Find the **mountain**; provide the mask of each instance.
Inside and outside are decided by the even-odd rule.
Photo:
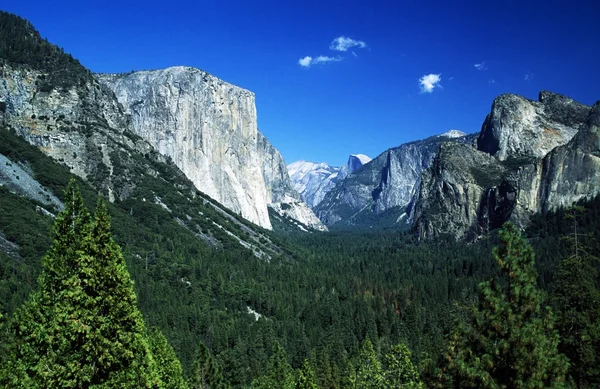
[[[369,157],[363,154],[351,154],[348,159],[347,164],[341,167],[333,167],[325,163],[316,163],[304,161],[296,161],[287,166],[288,172],[295,189],[304,201],[313,208],[317,206],[322,200],[327,192],[339,181],[360,168],[371,160]]]
[[[591,108],[562,95],[541,91],[537,102],[511,94],[502,95],[494,100],[491,112],[484,122],[475,147],[456,144],[443,145],[430,170],[424,173],[415,214],[414,229],[420,238],[431,238],[448,233],[458,239],[475,240],[509,220],[522,227],[527,225],[531,216],[540,212],[546,212],[569,206],[578,200],[591,198],[600,192],[600,103]]]
[[[346,228],[404,226],[412,220],[412,211],[421,180],[421,173],[430,166],[441,143],[451,142],[466,143],[472,142],[474,138],[456,130],[444,134],[404,144],[386,151],[375,158],[360,169],[337,181],[315,208],[315,213],[326,225]]]
[[[155,145],[136,135],[134,131],[140,123],[152,128],[151,122],[139,120],[139,116],[130,116],[116,98],[114,92],[71,56],[44,40],[30,24],[22,19],[2,13],[3,38],[0,47],[0,122],[2,128],[21,137],[83,179],[112,202],[150,202],[166,207],[177,222],[195,232],[198,237],[212,245],[221,246],[223,242],[232,240],[257,255],[276,256],[278,250],[266,242],[260,229],[251,226],[236,216],[238,212],[225,209],[205,194],[209,189],[191,181],[171,160],[187,154],[185,150],[166,155],[156,151]],[[268,193],[263,170],[270,166],[280,166],[274,170],[282,179],[270,176],[270,190],[275,193],[289,181],[281,155],[264,138],[259,146],[259,134],[254,127],[243,127],[248,122],[255,122],[253,96],[248,92],[239,91],[239,96],[225,94],[221,97],[223,105],[239,107],[238,112],[229,116],[213,114],[214,126],[226,126],[229,120],[240,120],[228,131],[243,135],[250,131],[255,136],[242,139],[252,143],[242,145],[233,143],[230,152],[246,156],[255,165],[248,170],[258,182],[253,183],[246,179],[248,189],[258,196],[256,208],[264,204],[266,219],[254,219],[266,227],[270,226],[266,203],[272,193]],[[320,226],[292,192],[289,209],[300,208],[301,224]],[[211,81],[232,92],[238,90],[211,76]],[[223,172],[222,182],[226,177],[239,177],[241,173],[230,170]],[[162,145],[168,149],[175,135],[163,133],[167,139]],[[196,139],[189,133],[189,142],[200,141],[203,134],[196,134]],[[44,187],[56,196],[62,189]],[[156,133],[164,122],[154,122]],[[185,73],[204,74],[200,71],[189,69]],[[163,191],[165,185],[170,185],[174,190]],[[182,211],[190,205],[196,211]],[[157,118],[169,123],[173,118]],[[141,103],[136,108],[147,112]],[[236,191],[227,195],[235,199]],[[206,134],[217,135],[208,129]],[[162,85],[170,91],[171,85]],[[230,95],[231,101],[223,100]],[[216,158],[213,164],[220,164]]]
[[[149,143],[161,154],[170,158],[200,190],[243,217],[265,228],[272,228],[267,208],[270,204],[277,210],[312,228],[323,229],[322,225],[293,189],[286,171],[282,156],[258,130],[254,93],[223,81],[199,69],[179,66],[161,70],[132,72],[127,74],[107,74],[97,75],[100,82],[114,92],[116,97],[132,120],[131,130]]]

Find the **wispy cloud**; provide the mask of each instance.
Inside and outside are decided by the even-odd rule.
[[[343,58],[339,57],[334,57],[324,56],[322,55],[315,58],[314,58],[310,56],[306,56],[298,60],[298,64],[303,67],[309,68],[312,64],[313,65],[323,64],[331,62],[338,62],[343,60]]]
[[[496,80],[494,79],[490,79],[488,83],[491,85],[496,83]]]
[[[533,75],[531,73],[527,72],[524,77],[524,81],[530,81],[533,77]]]
[[[331,50],[345,52],[349,50],[347,49],[354,48],[364,48],[367,46],[365,42],[359,40],[355,40],[351,38],[342,36],[336,38],[331,42],[330,47]]]
[[[482,63],[478,63],[474,64],[474,66],[477,70],[482,71],[487,70],[487,66],[485,62],[480,62]]]
[[[419,83],[421,87],[421,92],[424,93],[432,93],[435,88],[437,87],[441,87],[440,83],[441,81],[441,74],[429,74],[423,76],[419,79]]]

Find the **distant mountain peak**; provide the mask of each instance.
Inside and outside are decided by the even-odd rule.
[[[351,154],[350,157],[351,158],[353,157],[359,160],[363,165],[371,161],[372,159],[366,155],[362,154]]]
[[[467,134],[459,130],[453,129],[438,135],[439,137],[456,138],[462,137],[467,135]]]

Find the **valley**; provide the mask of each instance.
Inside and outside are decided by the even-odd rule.
[[[543,387],[594,387],[599,383],[600,305],[597,274],[600,236],[600,102],[588,106],[556,92],[541,91],[536,101],[508,92],[495,97],[479,132],[448,131],[391,147],[374,157],[352,153],[342,167],[302,160],[287,164],[281,152],[260,131],[254,93],[189,65],[116,74],[94,73],[65,51],[42,37],[29,21],[0,10],[0,385],[9,387],[302,388]]]

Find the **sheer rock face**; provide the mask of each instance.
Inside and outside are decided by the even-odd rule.
[[[386,151],[353,173],[338,182],[325,196],[323,200],[315,209],[318,216],[327,225],[332,225],[338,223],[345,225],[378,226],[387,226],[400,223],[409,225],[412,220],[412,211],[418,194],[422,172],[429,168],[441,144],[447,142],[469,142],[473,140],[462,132],[460,137],[456,131],[450,135],[444,134],[419,141],[411,142]]]
[[[503,165],[495,158],[486,153],[481,152],[469,145],[448,143],[441,145],[440,150],[433,163],[431,168],[423,173],[419,196],[415,209],[415,228],[420,238],[430,238],[440,235],[449,234],[457,238],[465,236],[477,236],[496,224],[496,220],[501,219],[503,214],[509,211],[515,198],[514,189],[509,185],[503,185],[502,181],[507,172]]]
[[[262,161],[257,147],[258,135],[254,94],[249,91],[227,83],[201,70],[187,67],[174,67],[161,70],[136,72],[126,75],[98,75],[99,79],[114,91],[117,98],[131,117],[133,132],[149,142],[160,153],[169,157],[200,190],[243,217],[265,228],[271,228],[267,208],[267,193],[262,172]]]
[[[267,201],[269,206],[282,216],[287,216],[313,229],[324,231],[327,229],[316,216],[308,205],[302,201],[299,194],[293,187],[292,181],[289,176],[285,162],[280,152],[259,132],[258,135],[258,149],[259,153],[262,157],[263,166],[262,167],[267,193]]]
[[[559,138],[553,136],[545,140],[541,137],[531,138],[530,128],[521,127],[522,134],[511,127],[510,136],[498,138],[509,140],[507,148],[500,148],[493,152],[483,146],[483,151],[460,145],[444,145],[435,160],[431,169],[424,174],[415,215],[414,229],[421,238],[431,238],[447,233],[459,239],[473,240],[509,220],[522,227],[526,226],[532,214],[569,206],[579,200],[597,195],[600,191],[600,103],[596,104],[592,109],[563,96],[542,92],[540,100],[544,105],[541,117],[531,117],[530,123],[539,123],[550,120],[562,125],[561,134],[572,134],[566,143],[555,145]],[[497,123],[510,123],[514,116],[514,110],[505,110],[500,114],[492,112]],[[498,100],[525,101],[522,97],[504,95],[495,101],[493,110],[497,108]],[[484,124],[478,143],[480,149],[488,127]],[[526,139],[540,147],[527,149],[524,143]]]
[[[311,207],[314,208],[322,201],[325,196],[335,185],[339,181],[344,179],[349,175],[360,169],[364,165],[371,161],[371,158],[363,154],[351,154],[345,166],[339,167],[333,167],[325,163],[316,163],[305,161],[297,161],[287,166],[288,172],[294,187],[298,192],[303,200]]]
[[[133,132],[154,146],[159,153],[170,158],[194,184],[198,189],[241,216],[267,229],[271,228],[267,206],[272,203],[279,203],[285,198],[297,198],[285,169],[285,164],[281,155],[258,130],[254,93],[225,82],[201,70],[188,67],[173,67],[164,70],[134,72],[126,75],[98,75],[99,80],[112,90],[131,118]],[[312,220],[308,214],[302,223],[317,228],[323,227],[313,215]]]
[[[496,98],[493,103],[491,113],[487,116],[478,139],[478,149],[495,156],[500,160],[505,160],[511,157],[527,157],[542,158],[550,151],[556,147],[567,143],[576,133],[585,120],[590,108],[565,96],[545,91],[541,91],[537,102],[512,94],[505,94]]]

